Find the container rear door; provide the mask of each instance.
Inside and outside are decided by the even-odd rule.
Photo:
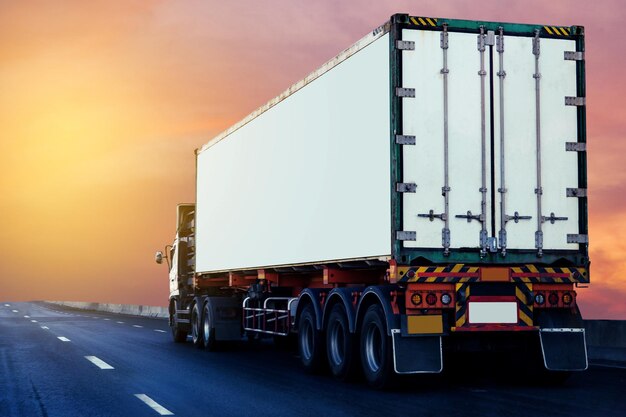
[[[403,146],[403,182],[416,184],[415,191],[403,193],[403,229],[415,232],[415,240],[404,240],[404,247],[437,248],[480,248],[482,225],[487,231],[492,221],[491,194],[483,191],[483,173],[490,189],[491,155],[489,140],[491,135],[489,82],[490,68],[485,53],[484,74],[480,75],[481,65],[476,34],[448,32],[447,39],[442,38],[442,32],[403,29],[401,39],[415,42],[415,49],[402,51],[402,86],[415,88],[415,98],[403,99],[402,123],[403,135],[415,136],[415,146]],[[446,210],[446,193],[448,197],[448,207]],[[447,153],[446,148],[446,124],[447,128]],[[483,148],[483,134],[486,141]]]
[[[578,189],[578,155],[567,142],[577,142],[577,88],[576,61],[565,59],[567,51],[576,51],[575,40],[506,35],[504,32],[484,31],[480,34],[426,30],[402,29],[402,40],[414,42],[414,47],[402,51],[402,88],[395,93],[402,97],[402,140],[415,142],[402,147],[403,159],[402,183],[398,184],[398,191],[403,193],[403,230],[416,233],[403,241],[404,248],[443,248],[444,253],[457,249],[476,250],[483,253],[513,250],[536,251],[540,256],[543,250],[578,250],[577,238],[579,214],[578,197],[586,195],[586,190]]]
[[[545,38],[539,40],[538,49],[533,37],[504,36],[503,47],[494,49],[494,80],[495,167],[496,187],[506,190],[496,194],[497,203],[495,211],[500,237],[499,245],[511,249],[530,249],[540,251],[553,249],[564,250],[578,250],[578,243],[568,243],[567,234],[578,234],[578,201],[575,195],[578,182],[578,157],[575,149],[568,150],[567,142],[577,142],[577,110],[575,105],[566,104],[566,97],[575,97],[577,89],[576,61],[563,59],[566,51],[576,51],[575,40]],[[497,72],[503,70],[505,74],[502,81],[502,97],[500,93],[501,85]],[[500,70],[500,54],[503,64]]]

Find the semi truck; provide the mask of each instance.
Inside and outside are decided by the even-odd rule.
[[[214,351],[222,342],[266,337],[295,339],[303,367],[310,372],[325,369],[341,380],[360,374],[374,388],[386,387],[398,374],[440,373],[450,357],[471,350],[515,349],[511,362],[537,351],[536,364],[546,378],[561,380],[588,367],[584,328],[577,302],[577,289],[589,284],[586,147],[584,27],[475,21],[397,14],[293,86],[196,150],[196,203],[177,205],[176,239],[155,257],[169,264],[169,323],[175,343],[190,340],[196,347]]]

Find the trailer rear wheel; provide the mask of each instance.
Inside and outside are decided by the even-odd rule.
[[[316,322],[315,315],[312,305],[307,305],[302,311],[299,319],[298,328],[298,349],[301,361],[306,371],[312,373],[320,371],[324,360],[323,353],[324,351],[322,333],[316,329]]]
[[[390,383],[393,376],[393,370],[391,338],[387,334],[384,313],[380,305],[374,304],[367,309],[362,322],[360,342],[360,350],[362,367],[365,378],[370,386],[381,389],[386,387]]]
[[[213,325],[211,313],[211,309],[208,301],[204,306],[203,310],[202,321],[202,325],[203,345],[207,350],[212,351],[216,349],[215,329]]]
[[[201,323],[201,318],[198,303],[195,303],[193,307],[191,317],[192,339],[194,346],[200,349],[203,348],[203,341]]]
[[[350,333],[348,320],[345,308],[342,304],[338,303],[332,307],[327,326],[326,337],[326,347],[329,366],[332,373],[338,380],[345,380],[354,375],[354,366],[357,361],[358,350],[356,348],[357,344],[354,335]]]

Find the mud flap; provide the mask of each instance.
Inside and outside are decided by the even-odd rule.
[[[211,310],[213,319],[212,323],[215,330],[215,339],[218,341],[241,341],[242,333],[241,303],[237,298],[229,297],[207,297]]]
[[[581,328],[547,328],[539,330],[540,340],[545,368],[551,371],[579,371],[586,370],[588,366],[587,353],[585,337],[585,329]]]
[[[398,374],[431,373],[439,373],[443,370],[442,347],[441,336],[402,337],[400,329],[392,329],[392,336],[394,371]]]

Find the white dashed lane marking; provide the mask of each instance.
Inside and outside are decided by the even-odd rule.
[[[37,320],[31,320],[32,323],[37,323]]]
[[[174,413],[170,411],[156,402],[151,398],[148,396],[144,394],[135,394],[135,396],[143,402],[150,407],[160,415],[174,415]]]
[[[5,304],[5,307],[10,307],[10,304]]]
[[[144,327],[143,326],[139,325],[133,325],[133,327],[140,328]]]
[[[22,317],[26,318],[30,318],[30,316],[29,315],[25,315]]]
[[[124,324],[124,322],[122,321],[117,321],[116,323],[120,324]]]
[[[106,370],[110,369],[114,369],[115,368],[95,356],[85,356],[85,358],[101,369]]]
[[[18,310],[12,310],[13,313],[18,313]]]
[[[111,319],[107,318],[102,319],[105,321],[109,321]]]
[[[42,329],[48,330],[50,328],[46,326],[41,326]]]
[[[58,336],[58,339],[64,342],[70,342],[70,339],[67,338],[62,336]]]
[[[166,332],[165,330],[155,329],[153,330],[156,332],[166,333]]]

